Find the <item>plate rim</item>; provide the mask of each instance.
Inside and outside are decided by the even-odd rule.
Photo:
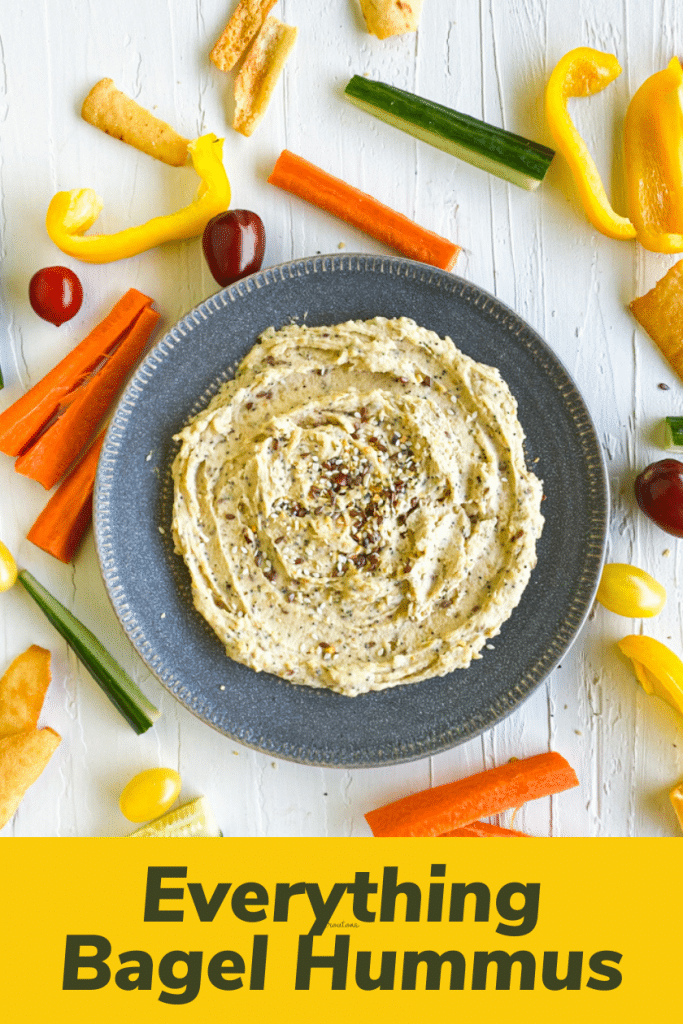
[[[180,703],[198,719],[229,739],[268,755],[315,767],[369,768],[409,762],[448,750],[481,734],[511,714],[536,690],[568,652],[581,630],[591,610],[605,557],[610,500],[605,456],[591,414],[572,375],[542,336],[523,318],[491,293],[459,276],[403,257],[358,253],[332,253],[294,259],[261,270],[207,297],[185,314],[151,348],[135,370],[118,401],[108,425],[97,470],[93,498],[93,521],[96,552],[106,592],[118,621],[147,668]],[[449,292],[487,312],[492,305],[501,324],[511,319],[517,339],[525,333],[535,353],[543,353],[550,367],[566,377],[566,391],[560,392],[567,408],[570,395],[573,399],[572,419],[578,428],[577,406],[585,437],[592,439],[593,459],[583,459],[599,506],[591,509],[592,536],[585,538],[586,553],[582,584],[586,584],[579,600],[573,599],[561,628],[536,664],[511,683],[508,690],[492,701],[481,721],[469,720],[420,742],[394,743],[390,751],[382,750],[381,757],[334,759],[340,756],[315,740],[304,745],[282,744],[260,736],[256,742],[206,715],[204,697],[192,694],[184,680],[173,680],[173,669],[164,665],[163,656],[152,647],[128,602],[113,553],[108,509],[115,464],[132,410],[144,393],[145,387],[171,350],[211,316],[258,290],[281,281],[340,270],[382,272],[413,277],[418,283],[449,285]],[[203,408],[220,386],[216,380],[203,394],[196,397],[193,405]]]

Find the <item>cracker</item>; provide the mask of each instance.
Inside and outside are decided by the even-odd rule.
[[[629,308],[636,319],[650,336],[681,378],[683,378],[683,260],[679,260],[650,291],[630,303]]]
[[[296,40],[297,29],[269,16],[263,24],[246,57],[235,82],[235,109],[233,121],[233,128],[246,136],[250,136],[264,115],[276,84]]]
[[[51,679],[50,664],[51,656],[49,651],[34,645],[14,659],[0,680],[0,737],[28,730],[36,727],[47,689]]]
[[[124,93],[117,89],[112,79],[105,78],[96,83],[84,100],[81,113],[84,120],[108,134],[172,166],[182,166],[187,160],[189,140],[181,136],[170,126],[156,117]]]
[[[260,29],[273,6],[277,0],[241,0],[210,54],[210,59],[221,70],[226,72],[232,69],[250,44]]]
[[[423,0],[359,0],[369,33],[376,35],[380,40],[391,36],[416,31],[419,23]]]
[[[14,814],[28,788],[38,779],[61,740],[60,735],[50,728],[22,731],[13,735],[0,738],[0,829],[4,826]]]

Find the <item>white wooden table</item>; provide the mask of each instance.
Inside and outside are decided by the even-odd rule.
[[[63,734],[62,746],[2,836],[104,836],[130,832],[116,805],[121,786],[137,771],[159,764],[178,768],[184,780],[183,798],[206,793],[227,836],[368,836],[362,812],[400,795],[552,747],[565,755],[580,775],[580,789],[526,806],[514,825],[541,836],[675,836],[678,828],[666,792],[683,774],[683,724],[660,702],[646,697],[613,645],[621,636],[642,630],[681,651],[681,545],[637,512],[632,483],[639,469],[664,455],[655,436],[662,416],[683,412],[682,385],[630,316],[625,303],[652,286],[674,260],[598,235],[583,217],[566,165],[558,156],[539,191],[528,194],[383,125],[344,101],[341,90],[354,72],[384,80],[549,144],[543,109],[544,84],[557,59],[574,46],[589,45],[617,54],[625,71],[605,93],[574,105],[575,117],[597,158],[615,205],[623,210],[619,139],[628,98],[642,81],[683,49],[683,8],[671,0],[651,6],[636,0],[525,0],[425,0],[419,33],[380,42],[366,33],[356,0],[281,0],[272,13],[299,28],[299,38],[265,120],[249,140],[230,129],[232,77],[216,71],[206,55],[234,6],[233,0],[92,0],[88,3],[27,1],[4,4],[0,19],[0,359],[5,378],[0,408],[15,400],[85,335],[129,286],[153,295],[167,327],[217,288],[203,260],[199,241],[169,245],[123,262],[93,267],[63,256],[46,237],[43,215],[57,189],[92,185],[105,200],[100,230],[113,230],[183,206],[195,192],[194,171],[169,168],[98,132],[79,119],[81,100],[94,82],[105,75],[190,138],[208,130],[226,137],[225,162],[233,188],[232,206],[258,210],[268,229],[265,265],[340,249],[384,253],[381,244],[268,185],[265,179],[282,147],[290,148],[464,247],[456,271],[510,305],[544,336],[578,382],[600,432],[609,470],[612,506],[608,561],[634,562],[666,585],[670,599],[662,615],[642,625],[596,609],[562,664],[513,715],[481,736],[444,754],[399,766],[366,770],[323,770],[281,761],[244,748],[201,724],[164,690],[134,653],[109,606],[90,536],[72,566],[63,566],[24,539],[46,498],[42,487],[14,473],[11,459],[0,455],[0,536],[26,566],[99,635],[164,713],[155,728],[139,739],[122,721],[29,599],[19,588],[0,597],[0,666],[34,642],[52,650],[54,675],[41,719]],[[62,262],[77,270],[87,295],[80,315],[58,330],[38,319],[28,305],[27,285],[35,269]]]

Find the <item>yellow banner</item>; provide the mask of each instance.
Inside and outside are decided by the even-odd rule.
[[[646,839],[541,839],[488,841],[365,839],[235,839],[206,840],[16,839],[4,843],[0,919],[1,1019],[22,1024],[40,1020],[107,1023],[266,1018],[286,1024],[308,1020],[347,1024],[350,1014],[399,1024],[472,1015],[485,1021],[628,1022],[663,1012],[678,1020],[683,908],[680,880],[680,850],[673,841]]]

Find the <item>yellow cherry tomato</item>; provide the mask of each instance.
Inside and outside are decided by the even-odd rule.
[[[167,768],[153,768],[140,773],[130,780],[119,797],[120,810],[125,817],[132,822],[141,822],[153,819],[163,814],[178,797],[181,787],[181,777],[175,770]]]
[[[10,589],[15,583],[17,579],[18,571],[16,563],[12,555],[6,546],[0,540],[0,592],[4,592]]]
[[[637,678],[647,694],[658,696],[683,715],[683,662],[673,651],[664,644],[652,638],[640,635],[630,635],[619,641],[618,646],[624,655],[630,658]]]
[[[651,617],[656,615],[663,609],[666,599],[666,589],[644,570],[627,564],[611,563],[604,567],[596,597],[597,601],[610,611],[620,615],[632,618]]]
[[[676,814],[682,831],[683,831],[683,781],[669,791],[670,800]]]

